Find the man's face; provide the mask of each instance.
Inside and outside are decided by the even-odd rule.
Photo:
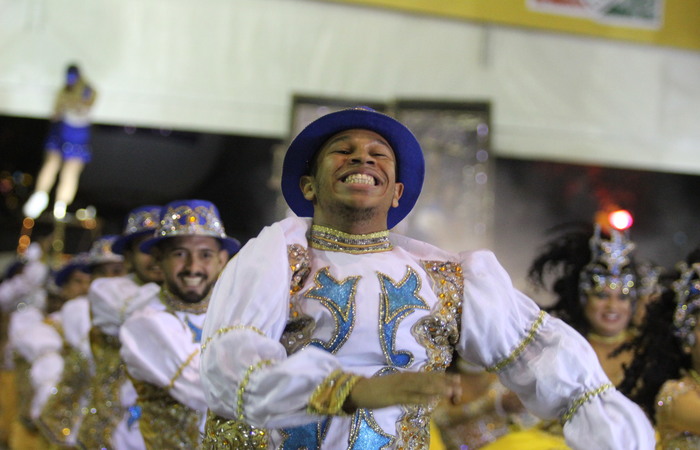
[[[316,158],[315,169],[312,174],[301,178],[300,185],[305,198],[314,203],[314,222],[323,225],[333,225],[338,218],[344,221],[367,221],[380,225],[378,229],[386,229],[386,218],[391,207],[396,207],[403,192],[403,184],[396,182],[396,158],[394,152],[385,139],[378,134],[369,130],[355,129],[341,132],[330,138],[320,150]]]
[[[154,257],[149,254],[141,252],[139,249],[140,244],[152,236],[147,234],[134,238],[131,242],[128,249],[125,253],[125,258],[129,267],[129,270],[134,272],[138,279],[145,283],[152,282],[160,284],[163,282],[163,274],[161,269]]]
[[[166,239],[157,250],[159,254],[157,258],[163,272],[165,287],[173,294],[182,300],[189,303],[198,303],[208,295],[220,272],[223,268],[228,258],[228,252],[222,248],[220,242],[213,237],[201,236],[182,236]]]
[[[92,269],[92,279],[104,278],[113,277],[120,277],[126,275],[126,268],[124,262],[109,262],[105,263],[96,264]]]
[[[75,269],[69,276],[61,288],[60,293],[63,300],[67,301],[83,295],[87,295],[91,280],[91,275],[79,269]]]

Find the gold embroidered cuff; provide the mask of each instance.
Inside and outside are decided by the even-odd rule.
[[[492,366],[485,368],[489,372],[498,372],[511,363],[516,360],[525,349],[534,339],[536,334],[538,333],[546,315],[545,311],[540,311],[537,319],[531,327],[527,335],[517,347],[513,350],[509,356]]]
[[[237,416],[240,420],[244,420],[243,417],[243,396],[249,382],[251,374],[255,371],[265,366],[273,364],[273,360],[261,360],[254,365],[249,366],[244,376],[239,385],[237,392]]]
[[[580,397],[575,400],[572,405],[566,413],[562,416],[561,420],[561,424],[563,425],[572,418],[581,406],[588,401],[593,397],[599,395],[604,392],[615,387],[611,383],[607,383],[602,385],[594,390],[587,392]]]
[[[307,410],[308,414],[321,415],[347,415],[342,408],[352,389],[357,382],[364,377],[349,373],[345,373],[340,370],[336,370],[327,377],[315,390],[311,396],[308,403]]]

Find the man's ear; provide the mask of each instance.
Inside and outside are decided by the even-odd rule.
[[[398,183],[395,183],[394,191],[394,195],[392,201],[392,206],[394,207],[398,207],[399,205],[399,200],[401,197],[403,193],[404,187],[403,183],[396,182]]]
[[[230,257],[229,252],[225,249],[221,249],[218,254],[222,267],[225,266],[228,261]]]
[[[313,202],[315,198],[315,190],[313,181],[313,177],[309,175],[304,175],[300,177],[299,185],[305,199],[309,201]]]

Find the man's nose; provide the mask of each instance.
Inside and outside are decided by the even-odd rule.
[[[358,150],[352,154],[352,161],[356,163],[365,164],[375,164],[375,160],[371,153],[366,151]]]

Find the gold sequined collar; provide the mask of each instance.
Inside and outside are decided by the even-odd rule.
[[[369,234],[357,235],[349,234],[329,228],[317,225],[312,225],[309,237],[309,243],[312,248],[323,250],[349,253],[354,254],[360,254],[390,251],[393,247],[389,239],[389,231],[387,230]]]
[[[210,293],[202,300],[196,303],[189,303],[181,300],[171,293],[164,287],[162,287],[160,293],[160,299],[169,311],[173,312],[177,311],[195,314],[204,314],[207,310],[210,298]]]

